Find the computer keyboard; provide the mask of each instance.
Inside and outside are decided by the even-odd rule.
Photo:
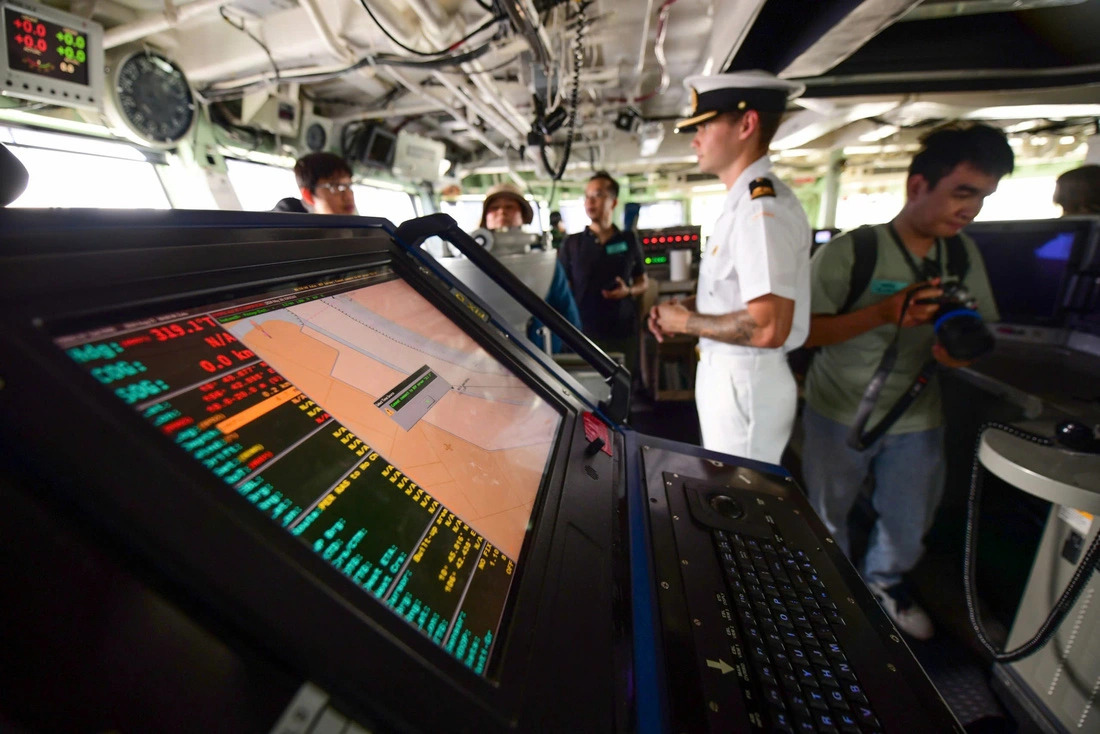
[[[725,629],[735,657],[749,662],[740,681],[745,699],[755,703],[749,712],[758,716],[767,730],[778,732],[846,732],[852,734],[883,731],[833,629],[846,623],[805,551],[789,549],[779,532],[771,541],[715,529],[712,534],[729,593],[717,592],[716,599],[736,622]]]
[[[660,630],[660,652],[667,679],[666,716],[670,731],[832,733],[959,732],[963,730],[865,585],[813,512],[800,488],[788,477],[691,455],[670,441],[665,447],[652,440],[642,451]]]

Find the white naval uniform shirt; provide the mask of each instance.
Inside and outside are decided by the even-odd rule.
[[[786,352],[801,346],[808,334],[810,298],[810,258],[811,234],[807,218],[800,203],[788,186],[778,180],[771,168],[771,160],[765,155],[744,170],[727,193],[722,212],[702,254],[695,309],[701,314],[718,315],[744,310],[747,302],[769,293],[795,301],[792,329],[782,349]],[[767,350],[699,338],[700,352],[712,354],[742,354]],[[751,198],[749,184],[760,176],[771,180],[776,195]]]

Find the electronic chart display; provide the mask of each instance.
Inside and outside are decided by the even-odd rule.
[[[211,473],[213,490],[237,493],[278,527],[298,538],[369,595],[477,674],[485,676],[502,623],[536,501],[563,416],[388,267],[379,267],[326,281],[299,284],[272,294],[165,313],[138,320],[111,319],[90,329],[55,337],[56,344],[118,399],[132,407],[157,434]]]

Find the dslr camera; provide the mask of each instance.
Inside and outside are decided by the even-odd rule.
[[[944,292],[936,298],[918,299],[915,303],[924,304],[938,304],[939,308],[935,312],[932,321],[937,340],[952,358],[965,361],[970,361],[991,351],[994,347],[994,337],[976,309],[976,301],[966,288],[957,280],[945,280],[940,287]]]

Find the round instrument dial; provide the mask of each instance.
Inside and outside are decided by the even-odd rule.
[[[117,103],[116,111],[126,132],[138,142],[154,147],[171,147],[187,136],[196,120],[195,101],[182,69],[168,59],[154,52],[138,51],[123,59],[112,78],[112,92]]]

